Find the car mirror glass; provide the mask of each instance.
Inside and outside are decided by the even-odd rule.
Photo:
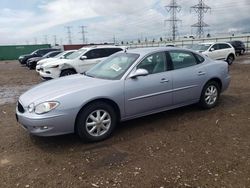
[[[146,76],[150,73],[145,69],[137,69],[136,71],[132,73],[129,77],[133,79],[134,78],[136,78],[140,76]]]

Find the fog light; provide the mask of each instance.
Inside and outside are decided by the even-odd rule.
[[[48,129],[48,126],[43,126],[42,125],[41,130],[45,130]]]

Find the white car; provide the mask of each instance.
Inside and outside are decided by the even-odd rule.
[[[78,50],[69,50],[65,51],[52,58],[49,58],[41,60],[37,62],[36,71],[39,72],[41,67],[41,65],[45,64],[46,63],[55,61],[61,59],[66,59],[68,56],[77,51]]]
[[[109,56],[117,52],[121,51],[125,49],[124,47],[114,46],[93,46],[89,47],[84,47],[73,53],[65,59],[58,60],[54,62],[50,62],[42,65],[40,69],[40,76],[44,79],[52,79],[60,77],[78,73],[82,73],[90,69],[91,67],[105,59]]]
[[[223,42],[216,42],[212,43],[201,43],[193,46],[192,49],[205,55],[215,60],[223,60],[227,61],[229,65],[231,65],[235,59],[236,55],[235,54],[235,50],[231,44]]]

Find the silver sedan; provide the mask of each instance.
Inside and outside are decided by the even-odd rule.
[[[140,117],[196,103],[198,103],[204,108],[212,108],[216,106],[221,93],[228,88],[230,81],[228,66],[226,62],[222,61],[214,61],[204,56],[193,51],[170,47],[156,48],[133,49],[114,54],[85,73],[57,79],[43,83],[31,89],[22,95],[19,99],[16,110],[16,116],[21,125],[32,134],[40,136],[51,136],[71,133],[75,132],[83,139],[89,141],[99,141],[105,139],[110,136],[118,122]]]

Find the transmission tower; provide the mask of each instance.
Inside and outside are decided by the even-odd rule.
[[[206,13],[210,10],[211,12],[211,7],[207,6],[204,2],[204,0],[199,0],[199,3],[198,4],[191,7],[191,10],[194,10],[198,15],[198,23],[192,25],[191,27],[196,27],[197,29],[197,36],[200,38],[204,36],[204,27],[208,27],[209,25],[204,22],[204,17],[205,13]]]
[[[54,44],[57,45],[57,36],[55,35],[53,35],[54,40]]]
[[[73,44],[72,43],[71,28],[73,27],[69,26],[64,27],[67,29],[68,41],[69,44]]]
[[[86,38],[85,34],[87,33],[86,30],[87,26],[80,26],[81,30],[81,32],[80,32],[82,35],[82,41],[84,45],[86,42]]]
[[[171,3],[169,5],[165,6],[166,9],[171,15],[170,19],[164,21],[170,22],[172,29],[172,40],[174,41],[176,40],[176,36],[178,31],[178,22],[181,21],[181,20],[177,18],[177,13],[181,11],[181,5],[180,7],[177,3],[177,0],[171,0]]]

